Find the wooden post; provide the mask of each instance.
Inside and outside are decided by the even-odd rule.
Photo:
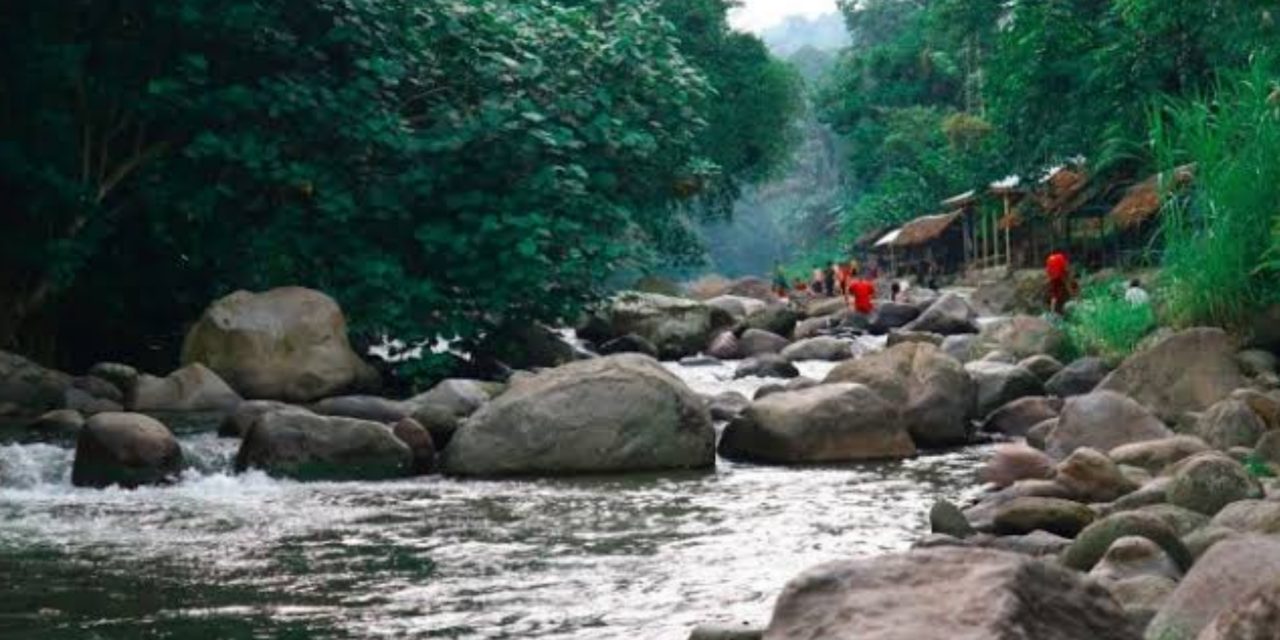
[[[1006,266],[1012,269],[1013,263],[1011,249],[1011,211],[1009,195],[1006,193],[1003,198],[1004,206],[1004,220],[1006,224],[1005,229],[1006,259]]]

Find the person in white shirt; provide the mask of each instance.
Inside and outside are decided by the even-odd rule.
[[[1125,300],[1130,304],[1134,306],[1141,306],[1150,304],[1150,296],[1148,292],[1142,288],[1141,283],[1137,278],[1130,281],[1128,288],[1125,290]]]

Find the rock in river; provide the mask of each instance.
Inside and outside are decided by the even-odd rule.
[[[966,442],[968,435],[968,416],[973,406],[975,390],[973,382],[959,363],[931,344],[919,343],[903,343],[881,352],[843,363],[828,374],[827,383],[853,382],[866,385],[902,410],[902,419],[918,446],[946,446]]]
[[[102,413],[91,417],[79,432],[71,481],[75,486],[102,487],[117,485],[128,488],[171,481],[181,470],[183,459],[181,448],[168,428],[153,418],[136,413]]]
[[[514,381],[512,387],[462,424],[443,453],[442,467],[446,473],[471,476],[549,475],[706,468],[714,464],[715,431],[703,399],[651,358],[630,354],[577,362]]]
[[[1078,448],[1088,447],[1102,451],[1110,451],[1124,444],[1169,438],[1174,435],[1166,426],[1144,407],[1130,398],[1114,392],[1102,391],[1068,399],[1064,406],[1057,426],[1047,439],[1047,453],[1052,457],[1059,459],[1065,458]]]
[[[345,317],[335,301],[321,292],[297,287],[286,287],[261,293],[235,292],[212,303],[187,335],[183,346],[182,357],[183,364],[204,363],[241,395],[247,398],[307,402],[349,390],[377,386],[377,372],[359,358],[349,344]]]
[[[1106,590],[1074,572],[1017,554],[982,549],[936,548],[866,559],[840,561],[814,567],[790,581],[779,597],[764,639],[770,640],[1136,640],[1138,636],[1125,619],[1123,611]]]
[[[958,334],[977,333],[978,329],[976,325],[977,313],[964,298],[957,294],[949,293],[940,298],[925,310],[920,317],[907,324],[904,328],[909,331],[930,332],[945,336]]]
[[[863,384],[829,384],[798,391],[776,393],[754,403],[725,429],[720,445],[720,453],[728,458],[779,464],[825,463],[910,457],[915,454],[915,446],[903,424],[897,407]]]
[[[256,419],[243,439],[236,460],[236,470],[261,469],[272,475],[303,480],[377,480],[408,476],[413,468],[414,456],[409,446],[396,437],[390,427],[379,423],[349,418],[321,416],[307,411],[288,409],[263,413]]]
[[[1132,355],[1099,385],[1098,389],[1120,392],[1133,398],[1149,408],[1166,423],[1173,423],[1185,413],[1204,411],[1239,388],[1249,386],[1235,355],[1235,346],[1229,336],[1220,329],[1192,329],[1168,336],[1148,349]]]
[[[1220,615],[1252,600],[1260,589],[1280,583],[1280,540],[1273,537],[1243,536],[1221,541],[1212,547],[1197,562],[1168,600],[1147,629],[1146,640],[1193,640]]]

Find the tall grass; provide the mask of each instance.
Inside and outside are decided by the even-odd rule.
[[[1260,64],[1248,73],[1222,80],[1210,98],[1168,101],[1153,117],[1153,137],[1158,160],[1171,178],[1173,166],[1195,163],[1194,187],[1189,197],[1171,203],[1163,218],[1162,230],[1165,248],[1162,290],[1169,321],[1177,326],[1214,325],[1235,328],[1243,326],[1254,309],[1280,300],[1280,278],[1276,278],[1280,255],[1280,228],[1275,228],[1280,214],[1280,97],[1275,78]]]
[[[1086,286],[1063,325],[1068,341],[1068,355],[1075,357],[1088,355],[1100,357],[1113,364],[1117,364],[1134,351],[1143,339],[1157,327],[1157,318],[1150,304],[1134,305],[1123,299],[1124,282],[1118,279]]]

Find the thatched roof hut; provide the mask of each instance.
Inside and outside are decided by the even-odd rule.
[[[1157,174],[1131,187],[1120,202],[1109,213],[1115,227],[1122,230],[1138,226],[1156,216],[1162,208],[1164,199],[1162,189],[1176,191],[1184,188],[1194,181],[1195,165],[1184,165],[1173,170],[1171,182],[1166,174]]]
[[[915,219],[903,226],[893,245],[899,247],[912,247],[924,245],[939,238],[963,215],[963,211],[955,211],[951,213],[927,216]]]

